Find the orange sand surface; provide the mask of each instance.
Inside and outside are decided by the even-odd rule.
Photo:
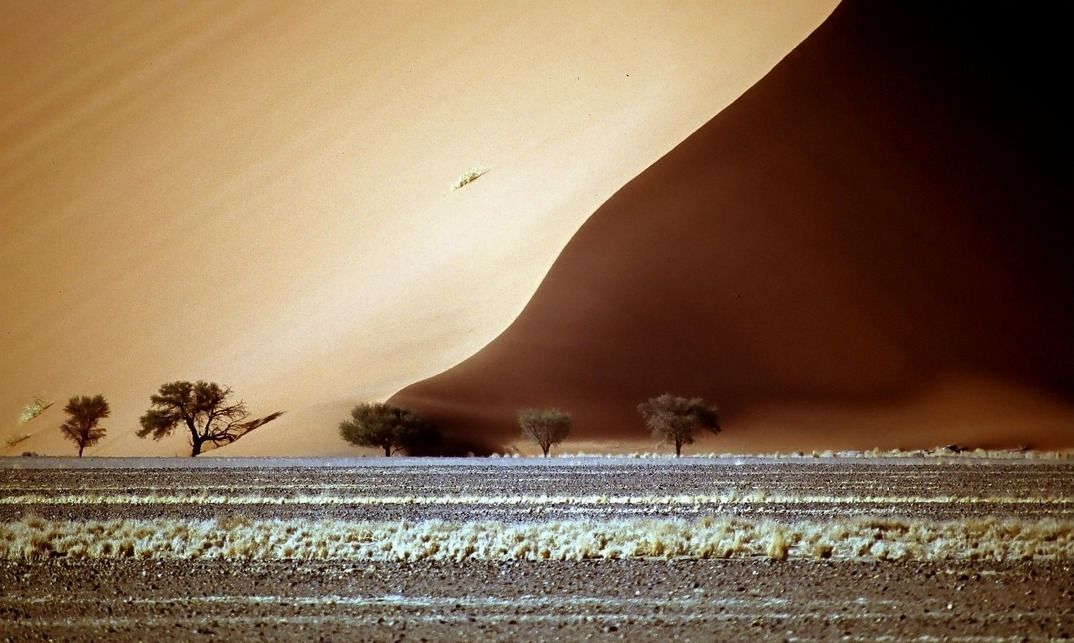
[[[575,230],[612,194],[742,94],[829,15],[835,0],[772,2],[467,3],[110,1],[93,3],[17,0],[5,3],[0,20],[0,326],[0,438],[31,437],[1,452],[70,453],[58,432],[63,402],[72,395],[104,393],[114,407],[107,439],[87,455],[180,454],[187,450],[181,436],[159,444],[134,438],[138,418],[159,384],[178,379],[209,379],[232,385],[256,414],[286,409],[287,415],[219,453],[224,455],[352,453],[336,434],[336,424],[356,401],[379,398],[452,366],[486,345],[515,319]],[[57,404],[24,426],[16,421],[23,406],[38,394]],[[460,175],[476,167],[489,171],[459,191],[450,189]]]

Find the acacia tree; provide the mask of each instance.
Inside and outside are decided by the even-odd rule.
[[[162,385],[157,394],[151,395],[151,408],[140,419],[141,428],[137,434],[142,438],[152,435],[154,440],[159,440],[172,433],[178,426],[183,425],[189,432],[189,442],[192,448],[191,457],[199,455],[208,443],[213,448],[232,443],[257,428],[281,416],[284,412],[278,411],[264,417],[248,420],[250,415],[243,401],[231,402],[232,388],[214,383],[201,381],[193,383],[186,381],[178,381]]]
[[[91,397],[85,396],[72,397],[62,411],[68,416],[60,427],[64,437],[73,441],[78,448],[78,456],[82,457],[84,449],[88,446],[92,446],[105,436],[107,429],[99,426],[99,422],[110,415],[110,406],[102,394]]]
[[[385,403],[362,403],[351,410],[351,419],[340,423],[339,428],[342,438],[348,442],[359,446],[383,449],[386,458],[402,450],[411,450],[431,445],[439,440],[439,431],[435,426],[411,411]]]
[[[548,457],[550,447],[563,441],[567,436],[569,432],[571,421],[569,414],[557,408],[543,409],[526,408],[518,412],[518,420],[523,436],[537,443],[542,449],[544,457]]]
[[[718,410],[715,406],[707,406],[700,397],[690,399],[674,396],[666,393],[639,405],[638,410],[644,418],[653,435],[664,443],[674,443],[676,456],[680,458],[682,445],[694,443],[694,434],[701,429],[707,430],[715,434],[719,433]]]

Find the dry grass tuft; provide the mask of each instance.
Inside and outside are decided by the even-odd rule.
[[[30,437],[30,434],[16,434],[6,439],[5,443],[7,447],[12,447],[22,442]]]
[[[21,424],[27,423],[39,416],[46,410],[53,405],[53,402],[48,401],[41,396],[37,396],[25,405],[20,413],[19,422]]]

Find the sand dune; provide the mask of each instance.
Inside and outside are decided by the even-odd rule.
[[[334,432],[347,407],[443,370],[482,348],[517,316],[566,242],[604,200],[756,82],[830,13],[835,0],[800,2],[565,3],[177,2],[44,3],[15,0],[0,15],[0,356],[0,438],[33,433],[9,451],[67,452],[56,431],[61,403],[24,427],[15,422],[23,405],[37,394],[60,402],[75,394],[105,393],[114,408],[108,440],[90,454],[178,453],[184,443],[154,444],[132,437],[150,394],[166,380],[206,378],[233,385],[256,413],[287,409],[287,416],[234,446],[233,453],[326,453],[347,451]],[[475,166],[489,171],[459,190],[450,187]]]
[[[751,90],[605,203],[571,240],[520,317],[490,345],[452,370],[403,390],[393,401],[417,408],[458,433],[493,443],[516,438],[515,410],[532,405],[555,405],[573,412],[577,439],[647,437],[634,406],[663,391],[702,396],[721,407],[726,432],[703,449],[760,451],[795,448],[921,447],[957,441],[988,446],[1070,447],[1074,442],[1074,361],[1072,280],[1071,75],[1069,8],[1012,12],[978,6],[970,12],[928,4],[848,2]]]

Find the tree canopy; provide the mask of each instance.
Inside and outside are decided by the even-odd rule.
[[[699,430],[707,430],[715,434],[719,433],[718,409],[714,406],[707,406],[701,398],[684,398],[665,393],[639,405],[638,410],[644,418],[653,436],[665,443],[674,443],[677,457],[681,456],[682,445],[694,443],[694,434]]]
[[[383,449],[384,455],[388,457],[402,450],[411,451],[428,447],[439,441],[439,431],[434,425],[411,411],[384,403],[362,403],[351,410],[351,419],[340,423],[339,428],[342,438],[348,442],[359,446]]]
[[[541,448],[545,457],[548,457],[550,447],[563,441],[569,433],[571,419],[569,414],[557,408],[541,409],[526,408],[518,412],[518,420],[523,436],[537,443]]]
[[[233,393],[232,388],[214,383],[202,381],[193,382],[179,381],[162,385],[157,394],[151,395],[151,408],[140,419],[141,428],[137,433],[140,438],[151,436],[157,441],[171,434],[181,424],[189,431],[189,442],[192,448],[192,457],[199,455],[208,444],[212,448],[232,443],[259,427],[281,416],[284,412],[278,411],[262,418],[248,420],[250,415],[243,401],[230,401]]]
[[[78,448],[78,456],[82,457],[84,449],[95,444],[106,435],[107,429],[99,426],[99,422],[110,415],[110,406],[102,394],[91,397],[85,396],[72,397],[62,411],[68,416],[60,428],[64,436],[75,443]]]

